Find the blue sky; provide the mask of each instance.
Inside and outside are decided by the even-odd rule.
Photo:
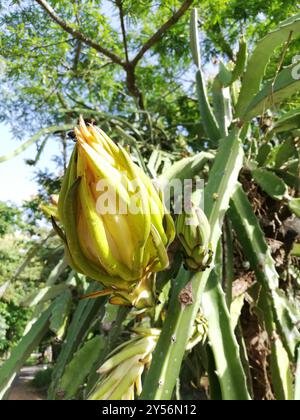
[[[26,165],[25,160],[34,158],[36,154],[35,144],[21,154],[10,160],[0,164],[0,201],[10,201],[17,204],[21,204],[23,200],[29,199],[37,193],[38,186],[34,179],[35,172],[39,169],[43,170],[47,168],[53,172],[56,170],[56,166],[52,159],[55,154],[60,156],[61,152],[59,149],[58,143],[49,139],[38,164],[33,167]],[[20,141],[14,140],[9,127],[0,122],[0,156],[8,154],[22,144]],[[102,9],[106,15],[112,19],[112,25],[115,20],[111,3],[104,0]],[[25,137],[21,141],[24,142],[29,138]]]
[[[23,200],[27,199],[36,194],[38,185],[34,180],[34,175],[38,168],[43,170],[47,168],[55,172],[56,166],[52,160],[52,156],[59,152],[57,143],[49,139],[38,164],[34,167],[26,165],[25,160],[28,159],[32,159],[36,153],[35,144],[18,156],[3,163],[0,163],[0,201],[10,201],[17,204],[21,204]],[[0,123],[0,156],[6,155],[22,144],[20,141],[14,140],[9,128],[6,124]],[[22,142],[26,141],[28,138],[24,138]]]

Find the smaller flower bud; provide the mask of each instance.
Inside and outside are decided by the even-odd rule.
[[[203,271],[211,265],[213,258],[213,254],[209,242],[211,229],[208,221],[203,211],[198,207],[191,205],[189,212],[184,212],[178,215],[176,223],[176,232],[183,249],[186,268],[192,271]]]

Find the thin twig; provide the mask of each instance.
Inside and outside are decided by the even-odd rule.
[[[120,22],[121,26],[123,41],[124,48],[126,60],[126,63],[130,62],[129,61],[128,49],[127,40],[125,23],[124,18],[124,14],[122,0],[116,0],[116,6],[118,7],[119,11]]]
[[[73,96],[70,95],[72,94],[66,93],[66,96],[70,99],[75,103],[78,105],[83,107],[84,108],[85,108],[90,111],[96,111],[90,106],[89,106],[82,101],[73,97]]]
[[[129,59],[125,25],[122,4],[122,0],[116,0],[116,4],[119,10],[126,60],[125,63],[118,55],[103,47],[88,37],[78,30],[74,28],[58,16],[47,0],[35,0],[61,28],[83,43],[88,45],[112,60],[116,64],[122,66],[126,72],[126,85],[131,95],[137,99],[137,103],[140,109],[144,110],[144,103],[143,96],[136,84],[135,68],[144,55],[162,36],[168,29],[178,22],[178,21],[187,10],[193,2],[193,0],[186,0],[178,10],[171,16],[169,20],[162,25],[145,43],[135,57],[130,61]]]
[[[186,0],[178,10],[172,15],[170,19],[161,26],[153,36],[149,38],[131,62],[135,67],[138,62],[140,60],[141,60],[145,53],[160,39],[162,35],[180,19],[190,6],[193,2],[193,0]]]
[[[60,45],[66,43],[70,43],[76,39],[77,38],[70,38],[62,41],[50,43],[48,44],[43,44],[37,45],[32,48],[29,48],[28,51],[29,53],[33,52],[37,50],[50,48],[51,47]],[[9,51],[5,51],[4,49],[0,48],[0,55],[6,57],[11,57],[9,56],[18,57],[24,57],[24,50],[20,53],[16,53],[10,49]],[[41,54],[33,56],[29,56],[28,58],[33,58],[41,56],[39,55]]]
[[[77,43],[74,59],[73,68],[72,68],[75,73],[77,71],[77,67],[80,59],[81,50],[82,46],[82,43],[79,39],[78,41],[78,45]]]
[[[48,14],[52,19],[54,21],[63,29],[79,40],[86,44],[90,46],[99,52],[108,57],[115,63],[124,67],[124,64],[119,56],[105,48],[100,45],[85,35],[81,32],[73,28],[66,22],[58,16],[54,10],[49,4],[46,0],[35,0]]]

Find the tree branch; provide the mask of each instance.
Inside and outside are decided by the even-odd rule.
[[[165,32],[179,20],[188,9],[193,2],[193,0],[186,0],[182,5],[172,16],[168,21],[163,24],[155,34],[143,45],[141,49],[131,62],[134,67],[136,66],[138,62],[144,55],[160,38]]]
[[[72,68],[75,73],[77,70],[77,68],[80,58],[82,43],[79,39],[78,42],[75,53],[74,61],[73,66],[73,68]]]
[[[119,56],[103,47],[79,31],[75,29],[58,16],[47,0],[35,0],[62,29],[70,34],[79,41],[93,48],[105,56],[111,59],[112,62],[123,67],[126,73],[126,84],[130,94],[136,98],[140,109],[144,110],[144,105],[143,96],[136,84],[136,80],[135,69],[137,64],[148,50],[155,44],[168,29],[178,22],[178,21],[187,10],[193,2],[193,0],[185,0],[180,8],[172,15],[170,19],[161,26],[153,36],[149,38],[147,42],[142,47],[135,57],[130,62],[129,57],[123,9],[122,4],[122,0],[115,0],[116,4],[119,10],[120,18],[126,61],[124,62]]]
[[[128,90],[131,95],[137,99],[137,103],[140,109],[144,110],[144,100],[142,92],[139,89],[136,83],[136,81],[135,66],[131,63],[133,62],[128,62],[125,67],[126,73],[126,83]]]
[[[129,62],[128,49],[127,41],[125,24],[124,19],[124,14],[123,9],[122,0],[116,0],[116,4],[119,10],[119,13],[121,26],[123,41],[124,48],[126,60],[126,64],[127,63]]]
[[[35,0],[48,14],[52,19],[54,21],[63,29],[70,34],[79,40],[93,48],[105,56],[111,59],[114,63],[124,67],[125,63],[124,64],[119,56],[103,47],[79,31],[71,27],[69,24],[59,17],[49,3],[45,0]]]

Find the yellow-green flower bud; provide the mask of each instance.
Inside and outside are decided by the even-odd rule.
[[[145,298],[141,300],[145,306],[151,294],[149,280],[151,273],[164,270],[169,264],[166,248],[174,239],[174,225],[170,216],[166,213],[162,200],[149,178],[133,161],[125,149],[116,145],[98,126],[86,125],[81,117],[79,128],[75,128],[77,143],[74,150],[63,182],[58,205],[59,217],[64,229],[66,249],[71,267],[101,282],[117,296],[116,303],[135,303],[140,300],[141,292]],[[137,286],[139,292],[134,291]]]
[[[142,332],[137,329],[137,335],[129,341],[121,346],[100,368],[97,372],[101,375],[100,380],[90,395],[88,400],[133,400],[135,396],[140,396],[142,389],[142,375],[145,369],[148,369],[152,359],[152,354],[156,346],[161,331],[157,329],[148,329],[142,328]]]
[[[203,271],[211,265],[213,256],[209,243],[210,233],[210,226],[204,212],[198,207],[191,204],[191,207],[188,212],[184,212],[178,215],[176,223],[176,232],[184,252],[184,259],[187,269],[194,271]]]

